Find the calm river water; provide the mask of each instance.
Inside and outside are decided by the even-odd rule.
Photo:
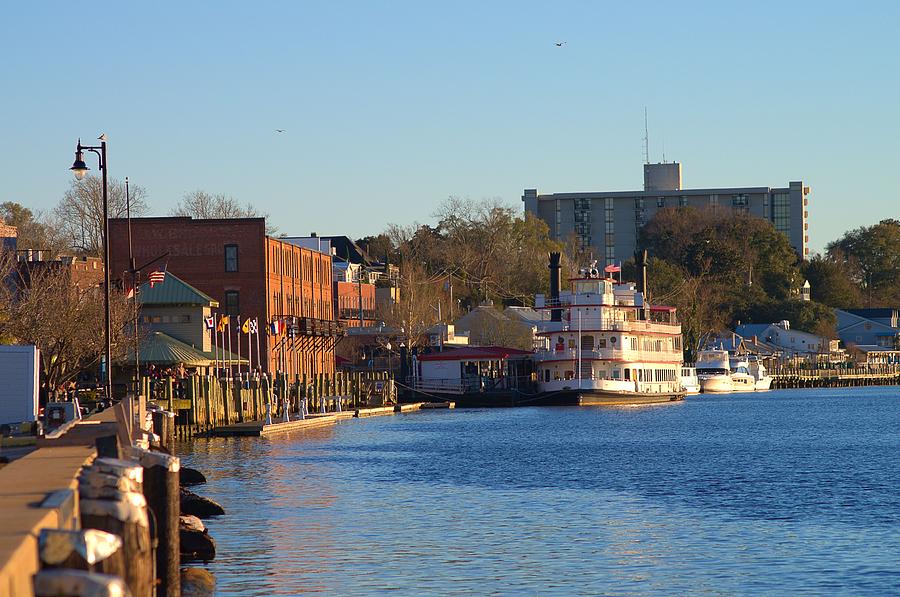
[[[270,439],[212,439],[185,445],[184,464],[204,470],[210,481],[198,491],[222,503],[229,515],[207,523],[218,544],[218,557],[211,565],[221,595],[329,594],[468,595],[828,594],[900,594],[900,387],[829,390],[789,390],[747,395],[690,397],[682,403],[636,408],[539,408],[439,411],[348,421],[337,426]]]

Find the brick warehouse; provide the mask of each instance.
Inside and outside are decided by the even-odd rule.
[[[187,217],[132,218],[132,241],[137,267],[163,254],[169,255],[141,273],[142,278],[164,263],[168,270],[218,301],[221,306],[219,312],[243,318],[258,318],[261,325],[280,318],[293,322],[294,334],[285,333],[275,336],[263,332],[260,338],[267,372],[282,370],[292,375],[334,372],[334,346],[342,330],[334,320],[331,255],[283,242],[265,235],[265,218],[221,219],[198,220]],[[110,253],[111,275],[114,280],[128,280],[128,240],[127,219],[110,219]],[[232,342],[234,347],[240,335],[243,342],[242,354],[246,354],[248,336],[237,333],[232,325]]]

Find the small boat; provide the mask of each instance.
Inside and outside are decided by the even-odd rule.
[[[767,370],[760,359],[752,355],[749,359],[749,370],[755,379],[755,387],[756,391],[769,391],[774,377],[768,375]]]
[[[703,393],[729,393],[734,391],[728,351],[714,349],[698,351],[696,363],[697,376]]]
[[[730,363],[732,386],[732,392],[752,392],[756,390],[756,378],[750,371],[748,361],[741,357],[730,359]]]
[[[701,389],[699,380],[697,375],[697,371],[695,367],[687,366],[681,367],[681,383],[683,391],[687,395],[695,395],[700,393]]]

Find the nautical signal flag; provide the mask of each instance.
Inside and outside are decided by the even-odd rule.
[[[210,329],[211,330],[215,328],[216,327],[215,316],[211,315],[212,316],[205,317],[204,320],[205,325],[206,329]]]
[[[246,319],[241,327],[241,331],[245,334],[249,334],[250,332],[250,319]]]
[[[252,320],[248,320],[249,324],[248,329],[249,329],[248,333],[251,334],[258,334],[259,332],[258,320],[255,318]]]
[[[271,335],[278,335],[284,332],[284,322],[279,319],[275,319],[270,323],[269,327],[269,331]]]
[[[163,268],[152,272],[149,275],[149,279],[151,289],[155,284],[164,282],[166,273],[166,266],[163,266]]]
[[[227,326],[229,322],[229,316],[225,315],[223,315],[220,319],[218,324],[217,331],[221,333],[225,331]]]

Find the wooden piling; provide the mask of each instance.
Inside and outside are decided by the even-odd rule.
[[[176,457],[154,452],[137,450],[138,459],[144,470],[143,494],[156,522],[155,528],[157,541],[156,558],[157,595],[161,597],[178,597],[180,593],[180,549],[179,545],[180,487],[179,474],[180,460]]]
[[[39,561],[42,570],[53,569],[71,569],[106,574],[124,579],[126,568],[121,537],[96,529],[70,530],[45,528],[41,530],[38,541]]]

